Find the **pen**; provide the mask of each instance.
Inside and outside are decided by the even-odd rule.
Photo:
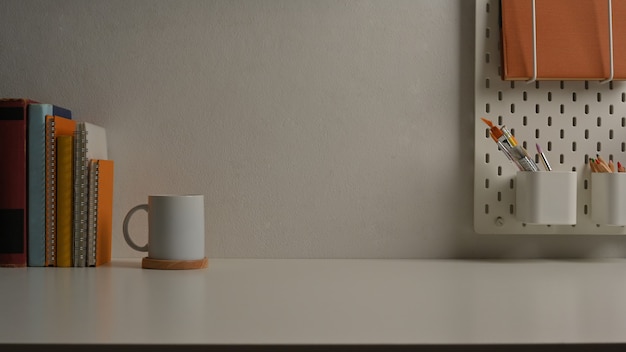
[[[503,125],[501,128],[501,130],[503,134],[506,138],[510,145],[514,147],[517,145],[517,142],[515,138],[509,130]]]
[[[547,171],[552,171],[552,169],[545,155],[542,150],[542,149],[538,143],[536,143],[537,152],[539,153],[542,159],[544,164]]]
[[[507,157],[510,160],[517,166],[520,171],[540,171],[536,164],[528,155],[526,151],[522,146],[518,145],[514,137],[505,126],[499,127],[494,125],[489,119],[481,118],[484,123],[488,125],[490,129],[489,134]]]
[[[522,167],[522,171],[539,171],[539,169],[533,160],[529,158],[529,157],[525,149],[522,146],[518,145],[511,150],[511,153],[513,156]]]

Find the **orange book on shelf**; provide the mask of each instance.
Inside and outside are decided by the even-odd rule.
[[[537,80],[604,80],[609,78],[611,69],[610,58],[609,4],[607,0],[536,0],[535,12],[536,24],[536,32]],[[501,0],[502,78],[506,80],[530,80],[533,76],[533,49],[532,0]],[[626,1],[612,1],[613,54],[614,80],[626,80]]]
[[[56,225],[57,231],[56,242],[57,252],[56,256],[57,260],[57,266],[62,267],[68,267],[72,266],[72,245],[73,235],[72,231],[73,221],[73,190],[74,186],[73,171],[73,136],[62,135],[57,138],[57,171],[56,202],[57,214]]]
[[[114,174],[114,162],[110,160],[93,159],[89,161],[89,198],[87,246],[87,266],[99,266],[107,263],[111,261],[112,242],[112,220],[113,198]]]

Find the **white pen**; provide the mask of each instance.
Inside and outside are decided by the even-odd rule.
[[[547,159],[547,158],[543,152],[542,149],[538,143],[536,143],[537,152],[538,152],[542,159],[544,164],[547,171],[552,171],[552,169]]]

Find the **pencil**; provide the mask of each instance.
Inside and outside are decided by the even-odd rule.
[[[598,172],[611,172],[609,168],[606,164],[606,163],[600,161],[600,159],[596,159],[595,161]]]
[[[605,172],[610,172],[610,169],[606,162],[605,162],[599,154],[596,154],[597,158],[596,159],[601,166],[602,164],[602,168],[607,170],[609,170]]]
[[[589,158],[589,165],[592,173],[593,172],[598,172],[598,171],[596,167],[595,160],[593,158]]]

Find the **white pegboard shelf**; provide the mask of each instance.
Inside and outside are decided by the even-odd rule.
[[[626,234],[626,227],[597,224],[591,220],[591,183],[590,170],[586,164],[589,158],[599,154],[606,160],[612,159],[626,164],[626,82],[618,81],[603,83],[592,81],[540,81],[529,83],[522,81],[505,81],[501,79],[499,11],[499,0],[476,0],[475,98],[475,168],[474,191],[474,227],[476,232],[486,234]],[[517,220],[515,214],[515,176],[517,169],[499,150],[489,135],[487,126],[481,121],[482,116],[500,125],[506,125],[540,166],[540,161],[535,149],[535,142],[541,145],[555,171],[577,171],[576,225],[529,225]]]

